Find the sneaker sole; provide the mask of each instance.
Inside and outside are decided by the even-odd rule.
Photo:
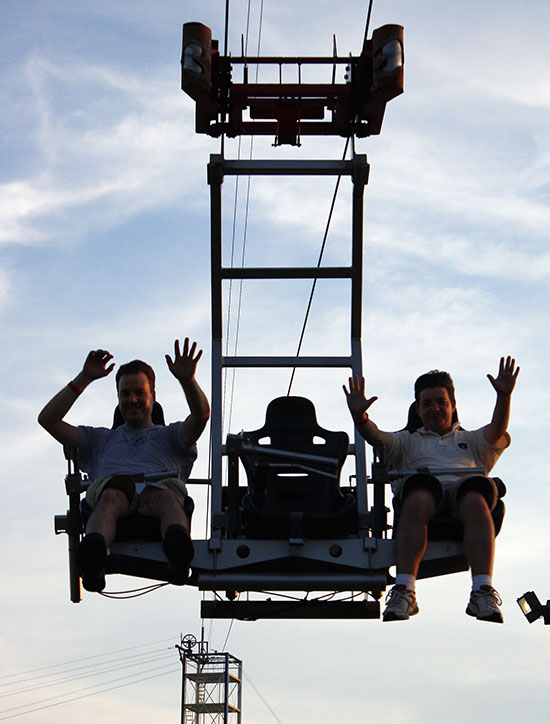
[[[491,622],[499,623],[503,623],[503,618],[501,613],[496,611],[488,617],[481,617],[473,610],[469,606],[466,610],[466,614],[476,618],[477,620]]]
[[[416,610],[413,610],[407,613],[405,617],[398,616],[393,612],[384,613],[382,619],[384,622],[389,621],[397,621],[408,620],[412,616],[416,615],[420,611],[417,607]]]
[[[96,572],[84,571],[81,572],[82,584],[85,590],[89,592],[97,592],[99,593],[103,591],[106,585],[104,569]]]

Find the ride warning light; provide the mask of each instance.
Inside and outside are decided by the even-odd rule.
[[[403,26],[391,24],[373,30],[372,40],[373,66],[373,83],[371,91],[377,98],[386,102],[392,99],[403,92],[404,58]]]
[[[212,62],[213,42],[210,28],[199,22],[188,22],[183,25],[183,46],[181,63],[182,67],[182,81],[181,86],[184,91],[195,100],[201,100],[210,95],[212,84]]]

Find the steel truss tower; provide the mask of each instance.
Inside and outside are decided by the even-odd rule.
[[[205,642],[198,643],[193,635],[185,635],[178,648],[182,665],[182,724],[241,724],[241,702],[242,662],[227,652],[208,651]]]

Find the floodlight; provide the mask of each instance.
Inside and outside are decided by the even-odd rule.
[[[550,624],[550,601],[547,601],[546,605],[543,605],[533,591],[525,592],[521,597],[517,599],[518,604],[529,623],[532,623],[542,617],[543,617],[545,624]]]

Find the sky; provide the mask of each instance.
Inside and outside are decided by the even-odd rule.
[[[550,599],[547,528],[549,477],[544,441],[550,406],[547,384],[550,193],[550,78],[547,37],[550,9],[542,0],[459,2],[375,0],[370,29],[394,22],[405,27],[405,93],[388,105],[381,135],[357,141],[357,152],[367,154],[372,169],[365,197],[363,358],[368,394],[379,396],[371,415],[382,429],[397,430],[404,424],[415,377],[431,368],[448,369],[454,377],[461,422],[471,430],[490,421],[495,396],[486,373],[496,374],[500,355],[512,355],[521,366],[509,429],[513,442],[494,470],[507,483],[507,516],[497,543],[494,584],[503,598],[504,627],[480,623],[463,613],[470,593],[467,572],[418,583],[420,614],[407,623],[383,624],[379,621],[204,622],[211,649],[226,649],[244,661],[243,722],[289,724],[376,721],[401,724],[547,721],[550,632],[539,622],[528,626],[515,601],[527,589]],[[119,364],[139,356],[156,367],[158,396],[170,421],[187,415],[185,402],[163,359],[176,337],[196,339],[205,352],[196,376],[206,392],[210,390],[209,199],[205,165],[220,141],[194,133],[194,102],[180,91],[181,25],[188,20],[202,21],[223,41],[225,2],[4,0],[1,7],[0,152],[0,304],[5,411],[0,459],[3,481],[0,532],[2,554],[0,719],[45,724],[61,721],[169,724],[179,720],[180,668],[175,646],[181,633],[201,634],[198,591],[167,586],[142,597],[120,601],[86,593],[78,606],[69,602],[66,537],[53,535],[53,516],[65,512],[64,461],[60,446],[37,425],[36,415],[51,396],[77,374],[89,349],[108,348]],[[251,179],[245,263],[316,264],[334,181]],[[331,55],[334,33],[340,54],[360,53],[368,3],[351,0],[348,4],[253,0],[249,15],[249,51],[267,55]],[[294,354],[306,306],[309,283],[245,283],[237,318],[238,287],[234,288],[227,349],[233,349],[239,319],[238,353]],[[302,353],[345,354],[349,346],[348,289],[343,282],[319,283]],[[229,379],[224,432],[260,427],[268,400],[287,393],[288,372],[241,372]],[[352,431],[341,388],[346,371],[298,371],[292,390],[314,400],[322,427]],[[345,140],[304,138],[301,148],[273,148],[271,138],[225,142],[226,158],[340,158]],[[87,390],[67,417],[74,424],[109,425],[115,401],[114,381],[106,378]],[[351,229],[349,187],[343,183],[327,243],[325,264],[346,263]],[[234,208],[236,259],[241,259],[246,207],[246,183],[224,182],[224,240],[231,242]],[[231,3],[227,47],[238,55],[247,24],[247,3]],[[208,475],[208,433],[200,441],[194,477]],[[206,535],[206,505],[199,489],[193,535]],[[111,671],[132,656],[142,663],[142,674]],[[141,585],[136,579],[119,578],[118,590]]]

